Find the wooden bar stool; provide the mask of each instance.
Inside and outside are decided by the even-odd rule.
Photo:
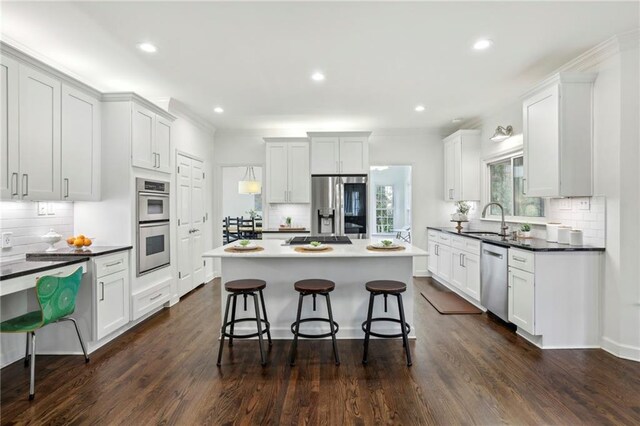
[[[366,365],[368,362],[368,349],[370,336],[385,338],[393,338],[402,337],[406,355],[407,365],[411,367],[412,363],[408,339],[408,335],[411,330],[410,325],[406,323],[401,293],[406,292],[406,284],[398,281],[388,280],[371,281],[366,283],[366,288],[370,293],[367,320],[362,323],[362,328],[365,333],[364,351],[362,363]],[[384,295],[384,300],[385,312],[387,312],[387,297],[390,295],[396,296],[397,300],[400,319],[390,318],[386,317],[372,318],[373,309],[375,296]],[[401,333],[397,334],[390,334],[378,333],[371,331],[371,323],[380,321],[400,323],[401,327]]]
[[[266,286],[266,281],[255,279],[242,279],[240,280],[230,281],[225,284],[225,290],[230,293],[227,297],[224,319],[221,329],[221,336],[217,364],[220,367],[225,337],[229,337],[229,347],[233,346],[233,338],[242,339],[258,337],[259,343],[262,366],[266,366],[266,362],[263,347],[263,334],[267,334],[269,346],[273,345],[270,332],[270,323],[268,322],[266,308],[262,291]],[[255,317],[236,319],[236,310],[237,298],[242,295],[244,299],[244,310],[247,311],[247,297],[252,296],[254,301]],[[257,328],[257,332],[248,334],[234,334],[234,327],[236,323],[255,321]],[[231,320],[228,320],[229,309],[232,298],[233,300],[233,305],[232,309]],[[258,302],[259,297],[262,308],[264,319],[260,317],[260,310]],[[227,334],[227,327],[230,327],[230,332]]]
[[[294,284],[294,289],[299,292],[299,301],[297,311],[296,321],[291,326],[291,330],[294,335],[294,340],[291,347],[289,357],[291,366],[295,366],[295,360],[297,352],[297,343],[299,337],[314,339],[317,338],[332,337],[334,356],[336,365],[340,365],[340,361],[337,348],[336,335],[339,329],[339,325],[333,319],[331,304],[329,293],[333,291],[335,287],[335,283],[329,280],[319,279],[309,279],[299,281]],[[304,297],[310,295],[313,297],[313,310],[316,311],[316,296],[321,295],[325,297],[328,311],[328,318],[315,317],[301,319],[301,314]],[[299,332],[300,324],[307,322],[319,322],[317,321],[330,323],[330,333],[314,334],[308,334]]]

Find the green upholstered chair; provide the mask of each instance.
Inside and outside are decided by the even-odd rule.
[[[85,358],[85,362],[90,362],[87,354],[85,345],[75,320],[69,317],[74,311],[76,299],[82,278],[82,268],[78,268],[74,273],[67,277],[41,276],[36,283],[36,293],[40,309],[5,321],[0,323],[0,333],[27,333],[26,338],[25,366],[29,366],[29,341],[31,340],[30,369],[30,384],[29,399],[33,399],[35,395],[35,379],[36,331],[48,324],[63,321],[70,321],[74,324]]]

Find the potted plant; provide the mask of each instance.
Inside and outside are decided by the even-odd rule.
[[[456,212],[452,216],[452,221],[467,222],[468,220],[467,213],[471,210],[471,205],[465,201],[459,201],[455,203]]]
[[[285,226],[290,228],[292,224],[292,218],[290,217],[285,217]]]
[[[244,212],[248,214],[249,214],[250,218],[252,219],[256,219],[258,216],[258,212],[254,209],[249,209],[251,210]]]
[[[523,223],[520,227],[521,237],[526,238],[530,238],[531,234],[531,225],[527,223]]]

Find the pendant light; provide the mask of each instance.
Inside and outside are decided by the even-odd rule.
[[[512,126],[508,125],[506,128],[501,126],[498,126],[494,134],[490,139],[491,140],[495,142],[500,142],[505,140],[512,136],[513,130]]]
[[[248,166],[244,176],[242,180],[238,182],[238,194],[261,194],[261,182],[256,179],[254,171],[252,166]]]

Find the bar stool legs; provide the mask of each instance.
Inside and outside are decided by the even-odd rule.
[[[329,294],[328,293],[324,296],[326,297],[328,313],[332,340],[334,356],[336,365],[340,365],[340,360],[337,348],[335,324],[333,319],[331,303]]]
[[[398,294],[397,297],[399,313],[400,317],[402,334],[403,340],[403,345],[405,349],[406,354],[407,366],[411,366],[412,362],[409,344],[408,339],[407,327],[403,326],[406,324],[403,303],[401,294]]]
[[[303,301],[303,295],[299,293],[299,299],[296,318],[296,325],[294,333],[294,339],[290,351],[289,358],[290,366],[295,366],[295,359],[297,352],[297,347],[299,331],[299,326],[301,318],[301,314]]]

